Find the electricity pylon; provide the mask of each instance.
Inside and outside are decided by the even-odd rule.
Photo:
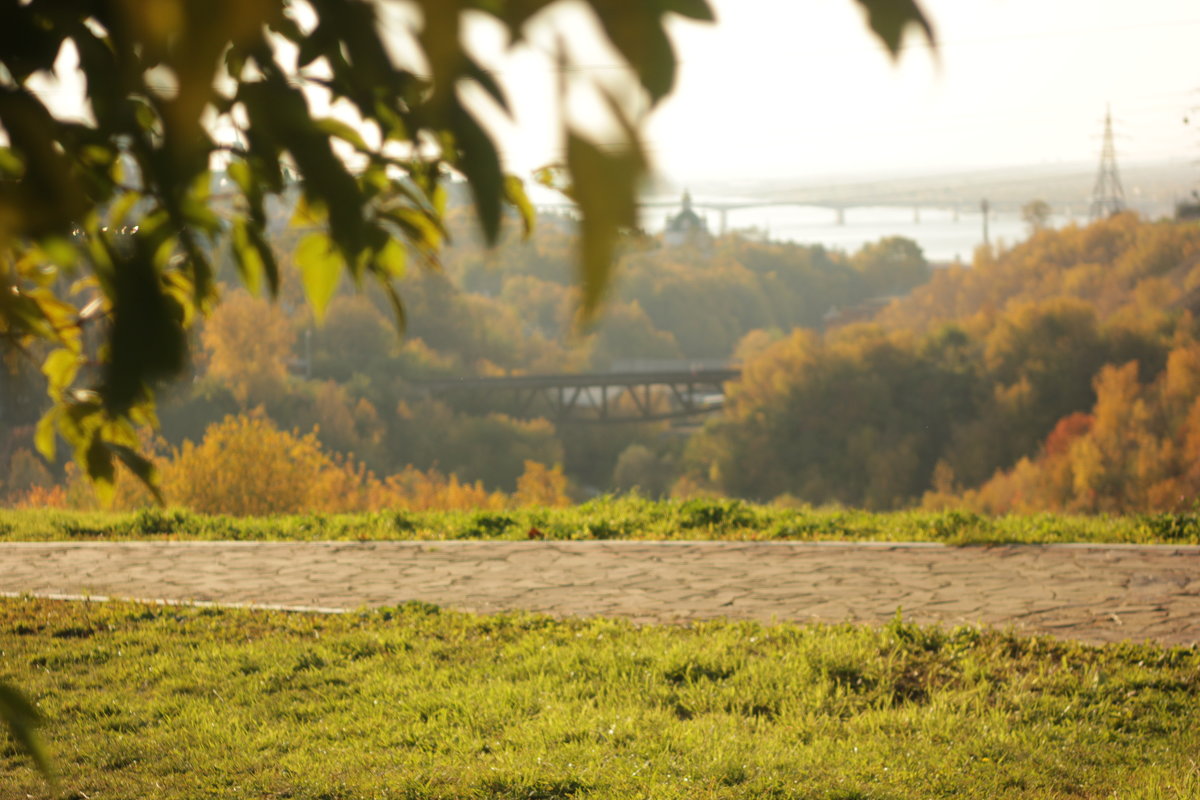
[[[1125,204],[1124,192],[1120,181],[1117,167],[1111,116],[1111,110],[1106,108],[1105,125],[1099,170],[1093,191],[1089,214],[1092,221],[1105,218],[1124,210]]]

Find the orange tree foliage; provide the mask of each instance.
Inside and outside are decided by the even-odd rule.
[[[1116,512],[1132,510],[1193,510],[1200,495],[1200,342],[1186,341],[1172,350],[1165,370],[1149,383],[1139,382],[1137,362],[1104,367],[1095,378],[1096,401],[1090,413],[1071,415],[1059,422],[1036,455],[1021,459],[1012,469],[998,473],[979,488],[954,495],[927,496],[927,505],[962,505],[997,513],[1048,509],[1081,512]]]
[[[998,476],[978,503],[997,508],[1065,507],[1092,510],[1174,507],[1190,502],[1193,445],[1187,421],[1197,392],[1188,372],[1194,331],[1191,314],[1200,284],[1200,227],[1173,223],[1147,223],[1125,214],[1088,227],[1042,232],[1007,252],[981,251],[972,269],[940,270],[929,284],[892,303],[875,325],[840,328],[823,335],[801,332],[771,344],[761,337],[749,347],[742,379],[731,387],[727,414],[689,445],[689,475],[727,492],[763,499],[787,492],[808,501],[887,507],[917,502],[932,487],[934,503]],[[1084,433],[1077,414],[1090,412],[1092,421]],[[1174,391],[1138,389],[1157,385],[1160,377]],[[1048,436],[1052,455],[1038,462]]]
[[[244,290],[238,290],[229,294],[206,321],[201,336],[207,355],[209,376],[226,384],[243,408],[277,399],[284,392],[295,338],[295,333],[289,320],[278,306],[263,299],[254,297]]]
[[[495,509],[535,505],[561,506],[569,503],[568,483],[561,466],[548,467],[538,461],[526,460],[513,494],[487,489],[482,481],[464,481],[458,475],[408,467],[381,479],[350,458],[326,452],[314,431],[307,434],[280,430],[261,413],[229,416],[209,427],[199,445],[186,440],[181,447],[157,459],[164,491],[168,502],[199,512],[244,515],[287,513],[361,511],[386,509],[435,510]],[[90,485],[71,465],[64,485],[36,484],[10,495],[8,501],[20,507],[64,507],[87,509],[102,507]],[[113,497],[104,507],[132,509],[150,506],[154,498],[133,475],[124,470],[117,475]]]

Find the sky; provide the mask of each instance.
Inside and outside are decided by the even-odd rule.
[[[815,179],[825,176],[889,173],[933,173],[1010,167],[1092,164],[1098,159],[1106,107],[1111,106],[1119,161],[1174,160],[1200,176],[1200,109],[1200,62],[1194,57],[1200,36],[1200,5],[1191,0],[926,0],[923,4],[937,31],[936,52],[913,30],[899,59],[894,62],[869,33],[853,0],[712,0],[719,21],[714,25],[677,20],[670,27],[681,65],[676,91],[651,115],[646,140],[658,172],[674,182],[776,178]],[[510,167],[519,173],[553,160],[561,147],[554,135],[555,67],[545,53],[559,35],[580,49],[581,72],[604,81],[619,80],[615,55],[587,43],[589,20],[569,8],[534,32],[534,47],[501,56],[501,38],[477,30],[475,42],[515,100],[518,124],[497,126]],[[1198,124],[1183,123],[1190,113]]]
[[[1174,160],[1192,182],[1200,179],[1200,61],[1194,56],[1200,36],[1200,2],[1181,0],[920,0],[937,32],[936,50],[913,30],[898,60],[893,60],[869,32],[854,0],[711,0],[718,19],[714,25],[674,18],[669,28],[681,63],[676,89],[649,117],[645,139],[657,175],[678,186],[702,182],[774,179],[801,183],[831,177],[942,173],[1015,167],[1091,165],[1097,163],[1106,108],[1111,106],[1119,162]],[[557,117],[559,77],[552,52],[565,41],[578,67],[568,75],[573,85],[599,81],[618,92],[628,88],[629,76],[616,54],[602,45],[583,3],[564,0],[530,30],[530,44],[512,51],[502,30],[478,17],[468,26],[470,47],[508,90],[517,119],[506,121],[493,112],[489,126],[500,140],[508,169],[520,175],[563,158]],[[421,18],[410,3],[385,1],[379,5],[398,61],[420,72],[422,64],[410,33]],[[42,91],[69,116],[79,107],[80,83],[72,73],[75,55],[64,51],[59,64],[64,83],[47,82]],[[571,91],[570,113],[601,142],[610,136],[594,92]]]

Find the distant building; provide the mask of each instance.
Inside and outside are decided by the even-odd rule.
[[[712,238],[708,230],[706,221],[693,210],[690,192],[685,191],[682,197],[682,209],[676,215],[667,217],[664,235],[664,241],[667,246],[683,246],[688,245],[706,247],[711,245]]]

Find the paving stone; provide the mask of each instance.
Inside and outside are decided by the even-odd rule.
[[[1116,546],[1036,546],[962,547],[868,543],[613,542],[294,543],[146,542],[118,543],[0,543],[0,591],[7,594],[84,595],[352,609],[416,599],[474,611],[535,610],[562,616],[621,615],[640,622],[675,622],[722,617],[763,621],[886,621],[901,607],[907,621],[944,624],[981,623],[1097,643],[1144,637],[1172,645],[1200,641],[1200,548]]]

